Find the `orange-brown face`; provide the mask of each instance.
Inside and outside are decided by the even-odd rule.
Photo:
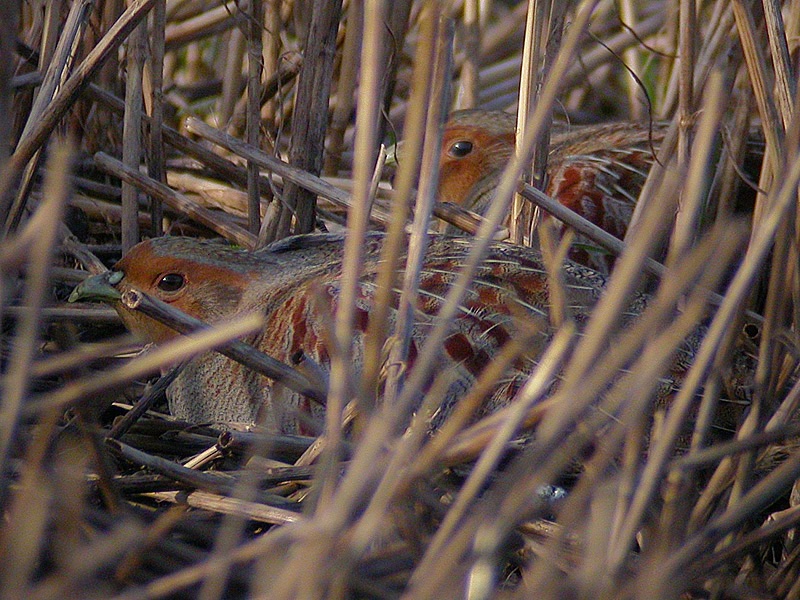
[[[199,256],[195,259],[181,254],[171,254],[161,250],[158,243],[148,239],[133,248],[114,266],[114,271],[122,273],[123,277],[116,287],[119,292],[134,288],[147,293],[205,322],[214,322],[235,312],[247,283],[247,278],[245,274],[229,267],[224,261],[216,261],[208,256]],[[126,325],[131,331],[150,341],[160,342],[178,335],[173,330],[117,303],[115,307]],[[198,246],[197,252],[202,252],[202,246]]]
[[[513,116],[499,111],[457,111],[445,125],[440,163],[439,200],[462,205],[471,197],[471,192],[475,185],[486,177],[497,173],[503,169],[513,153],[515,140]]]

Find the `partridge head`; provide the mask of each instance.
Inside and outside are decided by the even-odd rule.
[[[215,242],[179,237],[164,237],[144,241],[130,250],[110,272],[90,278],[76,288],[70,300],[99,299],[112,303],[130,329],[151,341],[162,341],[173,335],[167,328],[130,310],[118,301],[121,292],[134,288],[148,293],[196,317],[211,323],[236,315],[258,311],[265,319],[264,329],[247,341],[274,358],[287,363],[299,351],[326,370],[330,364],[327,329],[337,307],[342,273],[343,237],[337,234],[316,234],[289,238],[258,252],[248,252]],[[440,414],[445,417],[505,344],[519,334],[521,322],[529,333],[532,323],[537,328],[524,356],[513,364],[485,401],[484,413],[508,403],[529,375],[554,333],[550,318],[550,281],[538,250],[495,242],[479,270],[436,359],[432,377],[445,373],[449,377]],[[191,361],[167,392],[171,413],[191,422],[260,422],[273,431],[292,433],[303,431],[303,416],[320,410],[307,399],[218,354],[210,352]],[[469,252],[470,239],[434,235],[425,256],[407,365],[413,371],[418,353],[435,324],[439,310]],[[365,261],[358,291],[352,352],[356,370],[361,366],[365,335],[375,294],[375,284],[383,236],[370,235],[364,246]],[[573,318],[580,328],[603,292],[604,279],[594,271],[567,261],[560,272]],[[691,362],[697,341],[687,341],[666,378],[679,383]],[[647,301],[641,296],[631,305],[627,319],[634,319]],[[666,395],[672,384],[657,393]]]
[[[486,212],[502,172],[514,153],[516,117],[504,111],[463,110],[452,113],[444,128],[440,161],[438,199],[443,202],[450,202],[481,214]]]

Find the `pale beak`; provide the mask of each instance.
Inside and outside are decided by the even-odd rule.
[[[124,277],[124,273],[120,271],[108,271],[88,278],[76,286],[68,299],[70,303],[81,301],[97,301],[109,303],[113,303],[119,300],[121,296],[119,291],[115,287]]]

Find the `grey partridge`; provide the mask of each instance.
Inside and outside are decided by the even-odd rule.
[[[331,362],[324,332],[337,305],[342,273],[343,237],[337,234],[314,234],[289,238],[260,251],[248,252],[215,242],[182,237],[163,237],[145,241],[132,248],[109,272],[88,279],[76,288],[69,300],[105,299],[117,309],[127,327],[146,339],[158,342],[178,334],[119,303],[120,293],[131,288],[142,290],[210,324],[228,316],[256,311],[265,316],[264,330],[248,342],[284,363],[299,350],[326,370]],[[449,371],[453,378],[445,394],[442,413],[446,415],[508,340],[517,334],[518,318],[534,320],[539,329],[523,360],[516,362],[485,402],[485,413],[509,402],[534,366],[554,333],[549,317],[549,281],[538,250],[496,242],[480,268],[438,356],[434,374]],[[261,422],[270,430],[286,433],[303,432],[302,415],[314,411],[311,401],[278,385],[215,352],[194,359],[167,391],[171,413],[191,422]],[[469,251],[470,239],[434,235],[425,257],[407,366],[412,371],[420,347],[425,341],[444,299]],[[583,266],[567,261],[560,269],[573,319],[581,326],[603,292],[604,277]],[[360,281],[353,346],[354,361],[361,360],[363,343],[375,291],[375,282],[383,236],[375,234],[366,238],[364,271]],[[662,390],[670,390],[682,380],[695,352],[696,337],[682,346]],[[641,297],[631,307],[629,318],[635,317],[645,302]]]
[[[654,159],[653,151],[663,140],[665,129],[657,125],[652,130],[637,123],[612,123],[596,125],[578,126],[553,125],[547,167],[545,192],[560,203],[620,239],[624,238],[638,197]],[[470,109],[452,112],[444,128],[440,162],[439,201],[454,203],[479,214],[486,214],[503,170],[514,152],[516,117],[503,111]],[[570,259],[607,274],[615,258],[590,241],[579,236],[570,250]]]

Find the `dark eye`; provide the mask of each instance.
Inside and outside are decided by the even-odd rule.
[[[185,280],[181,274],[175,273],[168,273],[159,280],[157,284],[158,289],[165,292],[175,292],[179,290],[184,286]]]
[[[464,140],[454,142],[447,153],[456,158],[460,158],[464,157],[470,153],[473,149],[473,145],[471,142]]]

